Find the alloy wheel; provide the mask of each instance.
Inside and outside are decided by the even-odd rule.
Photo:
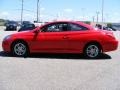
[[[87,56],[87,57],[91,58],[95,58],[98,57],[100,50],[98,46],[96,45],[91,45],[93,44],[89,45],[88,45],[86,49],[86,52],[85,52]]]
[[[16,43],[14,46],[14,50],[13,48],[15,55],[20,56],[24,56],[26,54],[27,50],[27,48],[25,44],[18,42],[20,43]]]

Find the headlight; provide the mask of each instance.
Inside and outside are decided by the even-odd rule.
[[[11,38],[11,35],[6,36],[3,40],[3,41],[7,40]]]

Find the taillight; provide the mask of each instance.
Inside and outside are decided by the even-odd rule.
[[[111,38],[114,39],[116,39],[113,33],[114,32],[106,32],[106,35]]]

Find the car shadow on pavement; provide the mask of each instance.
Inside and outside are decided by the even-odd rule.
[[[94,59],[91,59],[87,58],[82,54],[49,54],[37,53],[33,53],[35,54],[31,54],[27,57],[23,57],[26,58],[42,58],[55,59],[79,59],[92,60],[107,60],[111,59],[111,56],[110,56],[106,54],[101,54],[98,58]],[[16,57],[14,56],[9,53],[8,53],[1,51],[0,53],[0,57]],[[21,57],[20,57],[18,58],[23,58]]]

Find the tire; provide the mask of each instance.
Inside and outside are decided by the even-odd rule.
[[[21,41],[17,41],[13,43],[11,49],[12,54],[15,56],[21,57],[25,57],[29,55],[29,50],[28,46],[25,42]]]
[[[101,49],[99,45],[97,44],[91,44],[93,43],[89,44],[85,47],[84,51],[84,55],[88,58],[93,59],[98,58],[100,55],[102,50]]]

